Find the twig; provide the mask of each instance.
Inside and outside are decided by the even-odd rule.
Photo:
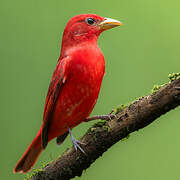
[[[121,111],[117,113],[118,119],[114,118],[108,121],[101,121],[93,126],[88,131],[81,139],[82,142],[86,144],[81,146],[87,154],[84,154],[79,151],[75,151],[73,147],[68,150],[69,151],[64,152],[62,156],[56,160],[50,163],[39,172],[32,177],[31,180],[68,180],[76,176],[81,176],[83,170],[87,169],[92,163],[106,151],[114,144],[127,136],[131,133],[142,128],[143,128],[151,123],[156,119],[167,112],[175,108],[180,105],[180,79],[177,79],[166,85],[162,87],[154,93],[150,95],[141,98],[132,103]]]

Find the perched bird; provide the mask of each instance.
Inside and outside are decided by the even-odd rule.
[[[14,169],[14,173],[20,172],[25,173],[31,169],[40,154],[46,147],[49,141],[57,137],[56,141],[60,146],[69,133],[71,135],[72,141],[76,150],[78,149],[84,152],[80,145],[80,142],[75,139],[72,135],[71,129],[84,121],[88,121],[88,118],[96,103],[99,93],[105,70],[105,64],[103,55],[97,44],[98,37],[103,31],[123,24],[119,21],[103,17],[93,14],[81,14],[70,19],[65,28],[63,35],[60,57],[59,58],[51,80],[45,103],[42,125],[37,135],[16,165]]]

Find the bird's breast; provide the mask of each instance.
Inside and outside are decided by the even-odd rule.
[[[82,49],[78,51],[77,50],[75,55],[74,53],[74,57],[72,63],[70,67],[70,73],[71,84],[73,84],[73,87],[75,91],[78,96],[81,96],[81,101],[89,97],[93,99],[94,100],[96,99],[99,93],[100,88],[103,77],[105,70],[105,66],[104,57],[100,50],[96,48],[95,50],[93,49]]]
[[[77,81],[79,80],[86,84],[95,85],[100,81],[101,81],[104,74],[105,68],[104,56],[103,55],[98,47],[94,48],[83,48],[78,50],[74,53],[70,68],[71,76],[72,76],[77,79]]]

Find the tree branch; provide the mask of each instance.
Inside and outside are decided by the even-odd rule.
[[[114,118],[108,121],[100,121],[91,127],[87,132],[81,139],[81,142],[86,143],[82,147],[86,153],[85,155],[78,150],[77,152],[72,146],[68,151],[64,152],[62,156],[56,160],[50,163],[39,172],[32,176],[30,180],[68,180],[76,176],[81,176],[83,170],[87,169],[92,163],[106,151],[114,144],[120,140],[126,137],[131,133],[142,128],[143,128],[151,123],[156,119],[167,112],[177,107],[180,103],[180,79],[177,79],[166,85],[162,87],[154,93],[150,95],[141,98],[132,103],[116,114],[118,118]]]

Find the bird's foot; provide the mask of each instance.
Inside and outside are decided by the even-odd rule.
[[[107,115],[100,115],[89,117],[85,119],[85,122],[88,122],[94,120],[112,120],[113,118],[118,119],[117,115],[111,113],[115,112],[113,110]]]
[[[80,142],[80,141],[75,139],[72,134],[72,132],[70,128],[68,128],[70,136],[71,136],[72,142],[75,149],[77,152],[77,148],[78,149],[85,154],[86,154],[84,150],[81,148],[80,144],[84,145],[85,143]]]

